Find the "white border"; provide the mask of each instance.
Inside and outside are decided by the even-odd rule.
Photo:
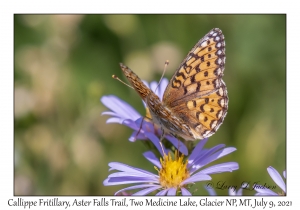
[[[63,1],[54,0],[50,1],[2,1],[0,4],[0,13],[1,37],[0,41],[1,51],[0,89],[1,101],[1,144],[0,148],[1,162],[1,199],[0,206],[7,210],[8,199],[18,199],[13,194],[13,132],[13,40],[13,14],[18,13],[149,13],[153,14],[158,13],[193,13],[197,14],[202,13],[210,14],[221,13],[249,13],[287,13],[287,152],[288,169],[287,173],[288,181],[288,197],[264,197],[263,199],[267,201],[289,200],[293,201],[293,209],[300,206],[298,196],[300,188],[298,177],[299,173],[299,164],[297,155],[299,155],[299,137],[298,133],[299,127],[299,89],[298,79],[300,75],[299,58],[299,14],[297,7],[296,1],[285,2],[275,1],[251,1],[242,3],[239,1],[218,1],[214,0],[208,1],[159,1],[155,0],[149,1],[76,1]],[[60,199],[73,201],[82,197],[59,197]],[[210,200],[224,200],[232,197],[210,197]],[[239,199],[262,199],[262,197],[236,197]],[[27,200],[36,200],[43,197],[23,197]],[[99,199],[102,197],[83,197],[83,199],[90,200],[95,198]],[[190,199],[197,200],[202,199],[206,197],[196,197]],[[87,209],[97,209],[106,207],[90,207]],[[143,200],[146,198],[138,197],[134,199]],[[20,209],[20,207],[11,207],[10,209]],[[166,199],[173,200],[178,198],[172,197]],[[113,197],[106,197],[109,199],[115,198]],[[34,209],[45,209],[40,207]],[[224,207],[223,208],[230,209],[230,207]],[[79,209],[79,207],[71,209]],[[166,207],[170,209],[174,207]],[[175,207],[178,209],[183,207]],[[45,197],[49,199],[52,197]]]

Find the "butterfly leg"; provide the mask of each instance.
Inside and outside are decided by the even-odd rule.
[[[134,142],[136,140],[138,135],[139,135],[140,131],[141,131],[144,120],[145,117],[143,117],[142,121],[141,121],[139,129],[134,138]]]

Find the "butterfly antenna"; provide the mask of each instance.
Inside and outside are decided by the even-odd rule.
[[[116,75],[112,75],[112,78],[117,80],[130,88],[135,89],[133,87],[129,85],[124,82],[118,77]]]
[[[169,60],[166,60],[165,63],[164,70],[158,84],[154,92],[156,92],[157,88],[158,88],[165,73],[166,69],[169,64]]]

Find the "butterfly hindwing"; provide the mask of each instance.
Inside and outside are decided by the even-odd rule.
[[[204,36],[192,49],[188,54],[178,69],[173,76],[164,94],[163,101],[164,105],[170,109],[173,113],[177,113],[178,116],[189,122],[190,129],[195,133],[202,138],[208,137],[209,136],[216,132],[226,115],[228,107],[228,99],[226,86],[222,78],[225,67],[225,45],[224,36],[220,29],[212,29],[209,33]]]

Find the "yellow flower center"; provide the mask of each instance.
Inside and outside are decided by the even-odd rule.
[[[173,160],[170,153],[168,155],[164,155],[163,159],[161,158],[160,160],[162,167],[159,171],[156,167],[156,169],[159,173],[159,180],[162,187],[166,188],[170,188],[172,187],[177,188],[181,187],[181,183],[190,176],[189,172],[187,168],[187,161],[183,160],[184,156],[178,157],[178,152],[176,149],[175,154],[175,160]]]

